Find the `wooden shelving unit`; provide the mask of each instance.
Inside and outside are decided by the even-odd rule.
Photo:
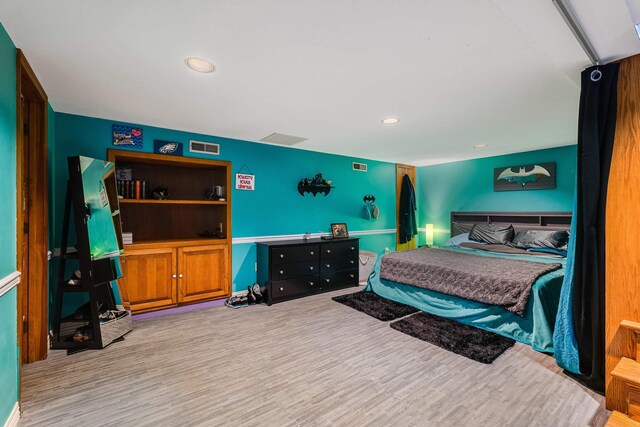
[[[120,199],[120,203],[129,204],[176,204],[199,205],[227,205],[226,201],[200,200],[166,200],[144,199]]]
[[[124,279],[119,282],[125,304],[135,313],[157,310],[183,304],[228,297],[231,293],[231,162],[108,149],[108,159],[116,164],[117,169],[125,167],[131,169],[133,180],[147,181],[147,199],[123,198],[119,199],[123,232],[133,232],[133,244],[125,245]],[[206,190],[214,186],[221,186],[225,188],[224,200],[205,200]],[[170,193],[165,201],[148,198],[156,187],[168,187]],[[204,233],[208,233],[208,237],[199,237]]]

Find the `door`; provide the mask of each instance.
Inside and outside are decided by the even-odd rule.
[[[48,333],[48,246],[47,139],[48,103],[46,94],[39,83],[22,52],[18,49],[17,54],[17,159],[17,224],[17,268],[21,273],[21,282],[18,288],[18,340],[21,362],[28,363],[46,359],[48,351],[47,337]]]
[[[414,166],[398,164],[396,164],[396,240],[396,250],[398,251],[416,248],[417,235],[409,242],[400,245],[400,239],[399,235],[400,231],[399,221],[400,217],[400,199],[402,184],[402,182],[404,175],[408,175],[415,189],[416,175],[416,170]]]
[[[191,302],[213,298],[220,298],[230,295],[230,286],[228,276],[228,263],[229,257],[227,245],[208,245],[204,246],[183,247],[178,249],[178,302]]]
[[[135,313],[155,309],[175,306],[177,302],[177,260],[175,248],[156,248],[152,249],[125,249],[124,268],[124,277],[119,280],[119,288],[123,302],[127,306]]]

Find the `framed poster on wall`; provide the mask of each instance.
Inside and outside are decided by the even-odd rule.
[[[531,190],[556,189],[556,162],[549,162],[547,163],[542,163],[494,168],[494,191],[516,191]]]

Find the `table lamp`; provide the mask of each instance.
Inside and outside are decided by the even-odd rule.
[[[434,225],[432,224],[426,224],[425,227],[425,233],[426,243],[425,243],[427,247],[433,246],[434,236]]]

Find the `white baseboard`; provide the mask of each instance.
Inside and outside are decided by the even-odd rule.
[[[14,271],[0,280],[0,297],[12,289],[19,284],[20,280],[21,273],[18,271]]]
[[[20,411],[19,404],[20,403],[16,402],[11,413],[8,418],[4,425],[4,427],[17,427],[20,417]]]

